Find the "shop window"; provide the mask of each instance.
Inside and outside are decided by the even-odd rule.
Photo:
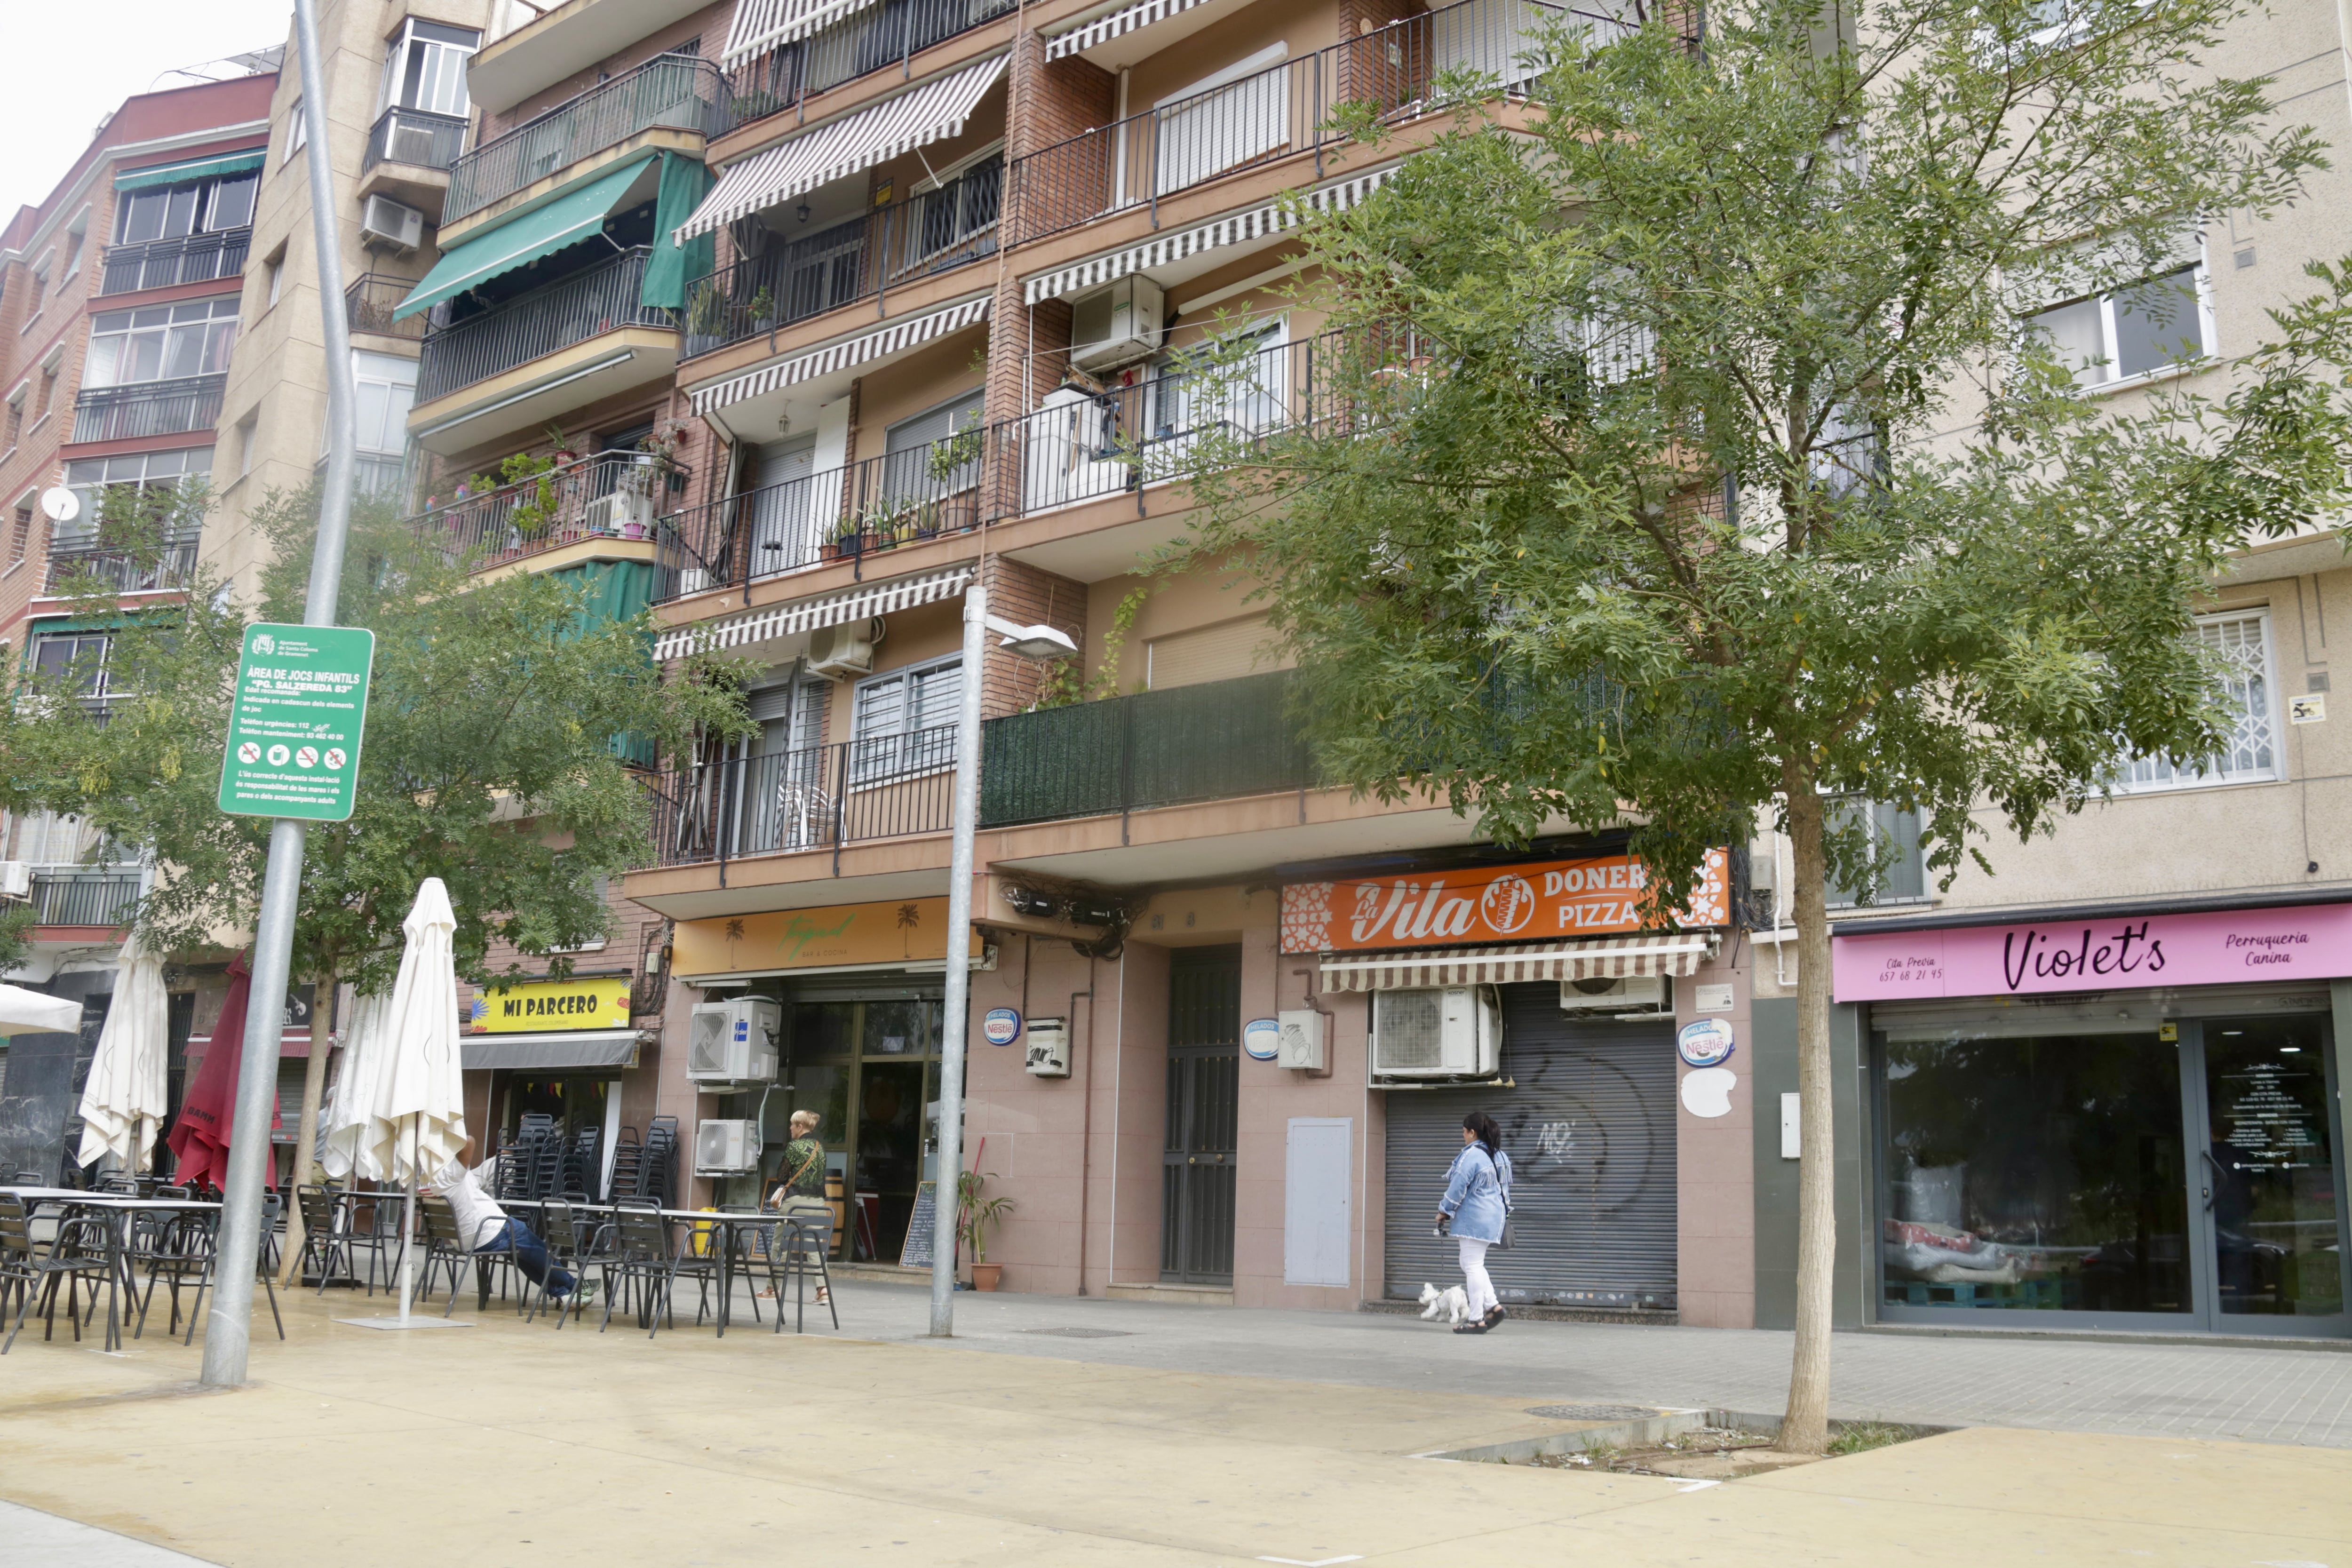
[[[2116,786],[2121,792],[2147,792],[2176,788],[2269,781],[2280,776],[2267,617],[2264,614],[2208,616],[2198,623],[2195,636],[2226,668],[2214,696],[2231,718],[2231,731],[2224,750],[2206,759],[2186,762],[2164,756],[2133,758],[2123,764]]]
[[[1828,887],[1827,902],[1832,909],[1919,900],[1927,897],[1918,814],[1887,803],[1848,799],[1832,802],[1827,814],[1831,829],[1862,828],[1884,862],[1875,884],[1865,898],[1859,889],[1842,885],[1833,879]]]
[[[857,685],[854,700],[850,777],[854,784],[872,784],[953,766],[956,721],[961,694],[961,655],[908,667],[869,679]]]
[[[2211,330],[2201,298],[2201,268],[2190,264],[2124,289],[2042,310],[2028,319],[2028,329],[2041,335],[2084,387],[2097,387],[2199,361],[2213,352]]]

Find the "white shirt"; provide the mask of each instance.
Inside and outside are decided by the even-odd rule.
[[[476,1247],[501,1233],[509,1215],[487,1193],[478,1177],[487,1173],[494,1175],[496,1156],[471,1171],[455,1160],[436,1179],[434,1184],[451,1206],[460,1235],[468,1247]]]

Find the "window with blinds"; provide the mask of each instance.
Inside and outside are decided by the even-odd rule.
[[[1146,643],[1146,685],[1155,690],[1234,679],[1289,667],[1292,661],[1277,652],[1266,616],[1262,615],[1152,638]]]
[[[860,683],[855,690],[849,775],[853,784],[869,784],[950,767],[953,763],[956,715],[961,693],[961,655],[879,674]]]
[[[2266,781],[2278,778],[2277,721],[2273,708],[2267,615],[2256,613],[2205,617],[2197,623],[2196,635],[2208,651],[2218,656],[2225,669],[2214,698],[2233,718],[2231,731],[2223,751],[2207,759],[2184,761],[2165,756],[2133,758],[2123,764],[2115,787],[2121,792],[2147,792],[2175,788]]]

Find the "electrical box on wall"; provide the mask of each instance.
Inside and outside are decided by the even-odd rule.
[[[1115,368],[1151,355],[1160,344],[1165,310],[1164,293],[1158,283],[1133,273],[1103,289],[1073,300],[1072,360],[1088,371]]]
[[[1070,1070],[1066,1020],[1063,1018],[1033,1018],[1027,1021],[1024,1068],[1030,1075],[1043,1078],[1068,1078]]]
[[[1318,1072],[1327,1070],[1328,1062],[1323,1014],[1310,1009],[1279,1011],[1276,1063],[1280,1068]]]

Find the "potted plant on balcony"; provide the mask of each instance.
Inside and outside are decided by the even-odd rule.
[[[776,308],[772,290],[763,283],[752,296],[747,308],[751,320],[752,329],[755,332],[772,331],[777,324]]]
[[[845,513],[835,521],[823,545],[822,553],[826,560],[846,559],[857,555],[863,548],[866,520],[862,513],[854,510]]]
[[[973,1286],[977,1290],[993,1292],[1000,1287],[1003,1265],[985,1261],[985,1245],[988,1229],[1002,1223],[1002,1216],[1016,1207],[1012,1199],[1003,1195],[983,1199],[982,1194],[988,1177],[979,1172],[963,1172],[957,1178],[957,1197],[959,1207],[958,1236],[971,1248]]]

